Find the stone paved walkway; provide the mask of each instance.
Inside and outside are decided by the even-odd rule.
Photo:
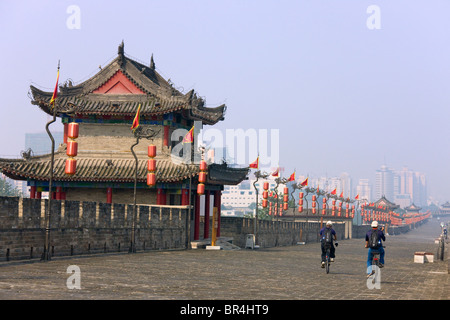
[[[341,240],[336,251],[337,257],[328,275],[320,266],[320,245],[316,243],[287,247],[253,250],[203,250],[152,252],[55,259],[49,262],[6,262],[0,264],[0,299],[62,299],[76,299],[91,300],[95,299],[206,300],[216,299],[225,300],[247,299],[254,300],[300,300],[304,299],[361,300],[381,299],[386,300],[433,299],[450,300],[448,261],[436,261],[437,244],[433,242],[440,232],[439,221],[433,219],[421,227],[406,234],[388,237],[386,243],[386,265],[381,271],[381,289],[368,289],[366,281],[366,254],[363,239]],[[71,274],[66,273],[69,265],[79,266],[81,289],[67,289],[67,280]],[[413,263],[414,251],[427,251],[435,253],[435,262],[423,264]]]

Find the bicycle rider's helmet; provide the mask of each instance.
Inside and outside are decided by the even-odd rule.
[[[371,225],[372,228],[377,228],[378,226],[378,222],[377,221],[373,221]]]
[[[327,221],[326,224],[326,226],[332,226],[332,222],[331,221]]]

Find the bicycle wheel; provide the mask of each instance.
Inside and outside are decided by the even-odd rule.
[[[325,263],[326,273],[328,274],[330,270],[330,249],[328,248],[326,252],[326,259]]]

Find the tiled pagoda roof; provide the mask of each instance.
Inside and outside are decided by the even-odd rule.
[[[62,112],[73,107],[76,117],[91,116],[113,116],[134,117],[139,104],[141,104],[141,117],[145,118],[173,112],[182,112],[186,118],[193,120],[199,120],[206,124],[212,125],[224,119],[224,115],[226,108],[224,104],[214,108],[205,107],[205,101],[192,90],[184,94],[177,90],[156,71],[153,58],[149,67],[126,56],[124,52],[122,43],[117,57],[95,75],[87,80],[77,85],[66,83],[58,88],[57,109]],[[33,104],[37,105],[45,112],[52,115],[49,103],[53,93],[41,90],[34,86],[30,86]],[[125,93],[108,93],[100,92],[115,75],[121,77],[122,81],[126,82],[135,90]]]

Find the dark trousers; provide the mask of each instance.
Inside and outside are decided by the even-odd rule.
[[[330,258],[335,258],[335,248],[333,243],[329,244],[322,242],[321,245],[321,249],[322,253],[321,258],[323,263],[324,262],[326,261],[326,250],[327,246],[330,246]]]

